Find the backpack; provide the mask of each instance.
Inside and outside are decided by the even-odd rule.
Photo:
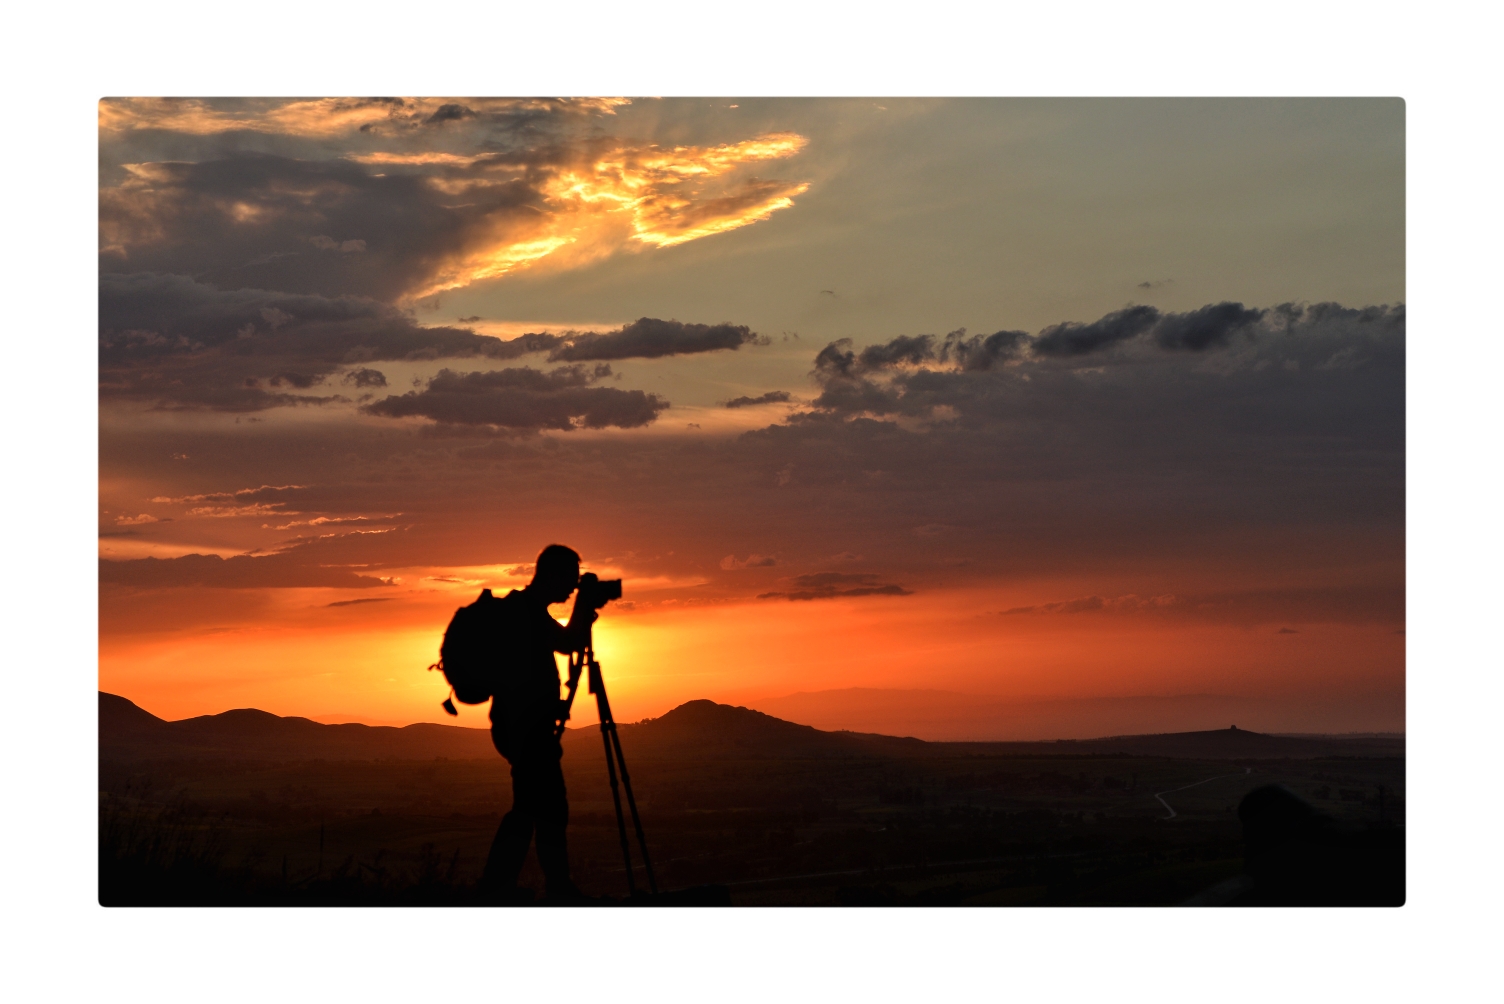
[[[439,661],[427,668],[441,670],[452,689],[452,694],[442,705],[449,715],[458,715],[451,698],[467,704],[482,704],[492,698],[498,657],[497,633],[499,629],[497,616],[502,602],[488,588],[483,590],[476,601],[456,610],[446,630],[441,645]]]

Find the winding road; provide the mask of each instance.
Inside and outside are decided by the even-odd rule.
[[[1232,774],[1220,775],[1177,788],[1153,794],[1170,813],[1162,819],[1171,819],[1177,816],[1176,811],[1161,796],[1194,787],[1222,778],[1234,776],[1242,776],[1253,773],[1249,766],[1242,775]]]

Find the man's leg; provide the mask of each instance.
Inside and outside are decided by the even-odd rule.
[[[481,888],[489,893],[504,894],[514,890],[533,836],[536,814],[536,785],[526,761],[511,761],[513,805],[501,822],[492,843],[481,881]]]
[[[536,846],[540,865],[544,873],[548,893],[552,896],[572,895],[576,891],[570,876],[566,834],[568,819],[567,796],[558,752],[556,747],[541,756],[537,771]]]
[[[528,847],[533,838],[534,820],[515,808],[504,816],[493,839],[481,881],[482,888],[488,891],[500,893],[508,892],[516,887],[517,879],[524,864]]]

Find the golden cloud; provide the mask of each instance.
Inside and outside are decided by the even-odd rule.
[[[125,163],[115,184],[101,191],[101,245],[122,258],[137,258],[137,250],[164,255],[188,254],[190,226],[222,243],[244,241],[252,266],[298,253],[306,243],[335,240],[321,235],[326,207],[375,192],[378,187],[352,185],[328,164],[360,165],[375,180],[397,175],[417,176],[420,187],[380,184],[416,207],[402,217],[432,228],[420,236],[388,231],[384,247],[364,233],[339,234],[340,250],[371,250],[369,268],[387,268],[385,298],[409,302],[534,267],[575,268],[624,250],[671,247],[766,220],[809,189],[809,182],[761,178],[757,169],[800,153],[810,141],[794,132],[773,132],[729,144],[669,146],[602,136],[598,128],[578,129],[582,119],[613,113],[626,99],[344,99],[211,101],[192,99],[128,98],[99,102],[101,136],[148,128],[196,135],[249,131],[318,140],[301,159],[273,159],[266,175],[238,189],[192,161]],[[506,112],[553,112],[545,131],[512,131]],[[404,246],[427,246],[401,265]],[[287,247],[268,255],[267,239],[286,241]],[[195,184],[198,176],[216,178],[213,184]],[[278,227],[291,233],[268,238]]]
[[[765,181],[754,177],[733,182],[728,176],[747,165],[796,155],[809,143],[805,137],[792,133],[773,133],[740,143],[715,146],[620,146],[585,163],[558,169],[540,187],[548,209],[521,235],[509,227],[487,235],[479,245],[442,263],[428,283],[411,294],[413,300],[501,276],[552,257],[560,267],[571,267],[604,257],[631,243],[664,248],[746,226],[793,205],[793,198],[809,190],[808,182]],[[462,178],[432,178],[431,184],[450,195],[505,181],[470,176]]]
[[[445,106],[458,103],[447,98],[328,98],[303,100],[249,99],[231,102],[212,102],[201,98],[107,98],[99,102],[99,128],[104,132],[152,129],[206,136],[235,130],[313,138],[327,138],[367,131],[409,130],[429,120]],[[529,99],[466,99],[462,105],[473,112],[575,111],[614,115],[614,109],[631,101],[624,98]]]

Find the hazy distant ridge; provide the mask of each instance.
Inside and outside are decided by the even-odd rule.
[[[1271,736],[1245,730],[1224,730],[1047,742],[985,743],[932,743],[913,738],[849,732],[832,732],[785,721],[751,709],[698,700],[685,703],[656,719],[618,726],[629,759],[764,759],[994,755],[1046,755],[1117,754],[1209,758],[1298,758],[1331,755],[1366,756],[1403,756],[1403,739],[1332,739]],[[327,725],[296,717],[285,718],[249,708],[171,722],[155,717],[122,697],[100,692],[100,756],[108,760],[186,759],[307,760],[410,760],[495,758],[487,730],[422,723],[401,728],[353,724]],[[600,733],[594,726],[567,731],[563,744],[570,755],[600,755]]]
[[[1403,716],[1396,716],[1394,696],[1380,691],[1368,700],[1292,701],[1208,694],[1050,699],[1009,699],[931,689],[897,689],[858,687],[798,693],[747,702],[765,713],[825,730],[841,729],[913,736],[934,742],[975,741],[1024,742],[1218,730],[1236,724],[1242,729],[1271,734],[1311,734],[1403,732]]]

